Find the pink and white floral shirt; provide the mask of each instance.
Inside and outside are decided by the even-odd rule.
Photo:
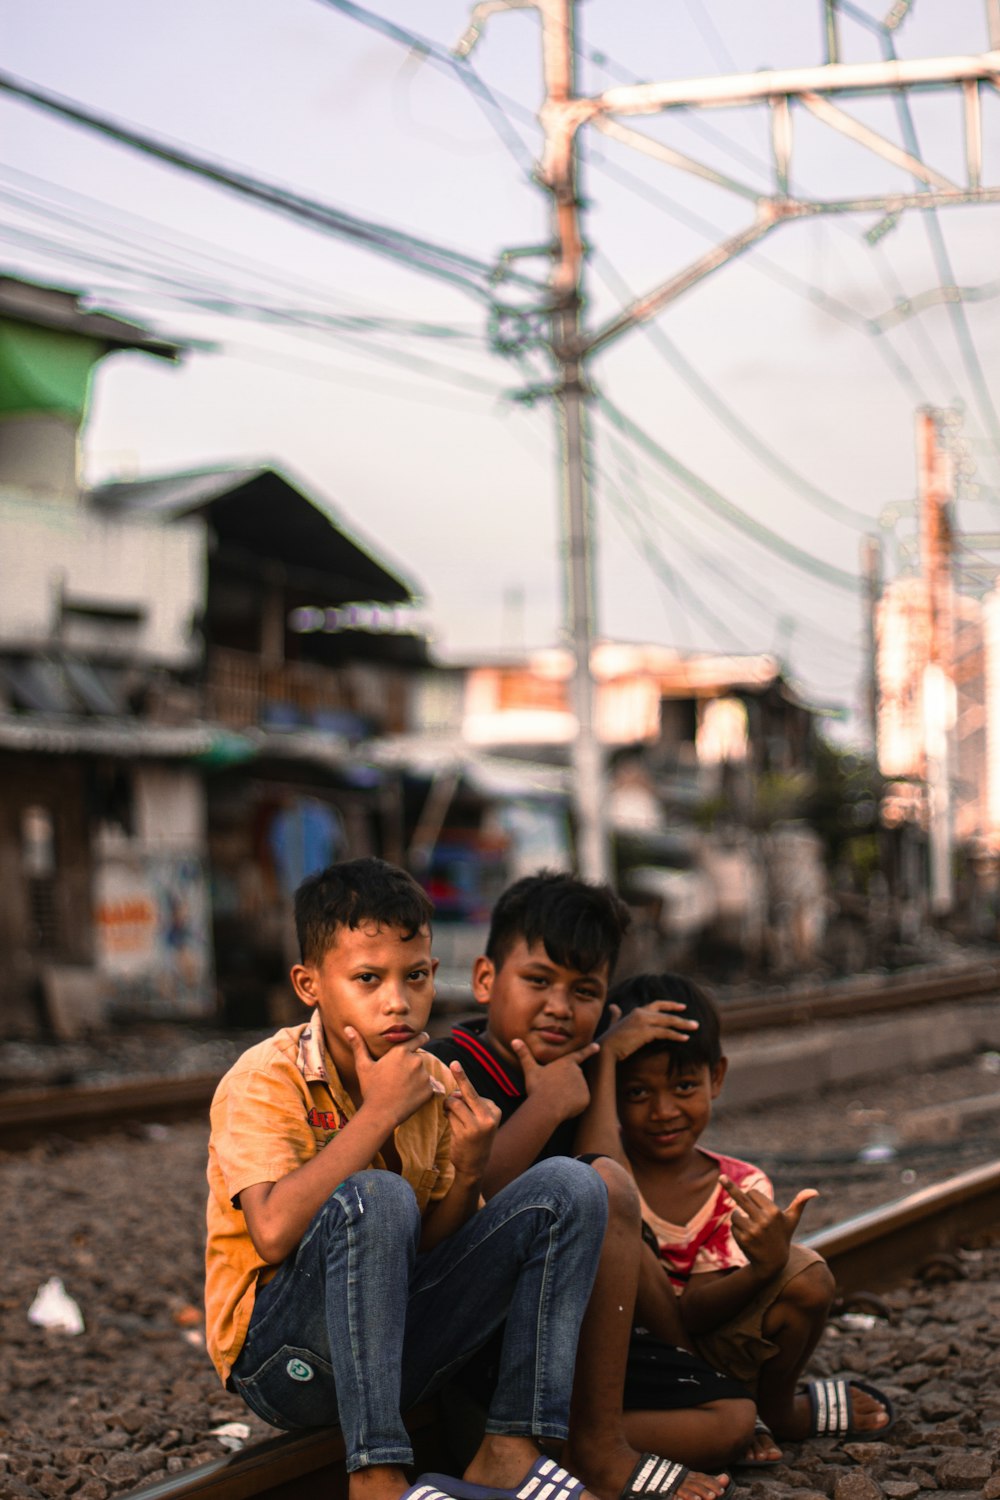
[[[640,1196],[642,1216],[656,1237],[662,1262],[676,1291],[680,1293],[692,1275],[736,1268],[748,1263],[747,1257],[739,1247],[732,1233],[731,1221],[734,1205],[721,1184],[716,1185],[703,1205],[686,1224],[676,1224],[658,1216]],[[703,1150],[704,1155],[717,1162],[721,1173],[745,1190],[757,1189],[773,1200],[774,1194],[771,1182],[759,1168],[742,1160]]]

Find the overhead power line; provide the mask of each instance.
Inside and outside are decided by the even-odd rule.
[[[743,511],[659,444],[636,423],[622,412],[599,391],[594,398],[600,410],[613,425],[630,438],[708,508],[738,530],[796,567],[816,578],[839,589],[855,594],[860,586],[857,577],[808,553]]]
[[[496,300],[492,287],[496,266],[477,258],[377,222],[368,220],[174,145],[0,71],[0,90],[24,101],[271,208],[454,285],[491,304]],[[506,280],[541,291],[541,283],[512,269],[505,273]]]
[[[820,489],[780,456],[770,445],[743,420],[692,364],[656,322],[649,320],[640,325],[648,340],[707,408],[743,447],[780,478],[796,493],[839,522],[855,529],[871,527],[871,518]],[[598,268],[618,295],[631,302],[633,295],[621,276],[602,253],[598,258]]]

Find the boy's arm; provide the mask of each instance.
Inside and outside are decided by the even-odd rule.
[[[372,1058],[362,1038],[349,1026],[344,1033],[352,1048],[363,1100],[356,1114],[319,1153],[275,1182],[259,1182],[240,1191],[240,1203],[254,1247],[267,1264],[279,1264],[296,1248],[314,1215],[345,1178],[368,1167],[398,1126],[430,1099],[442,1086],[431,1078],[418,1052],[428,1038],[425,1032],[392,1049],[378,1061]]]
[[[587,1069],[590,1086],[589,1103],[579,1121],[575,1144],[578,1153],[599,1153],[610,1157],[630,1171],[630,1166],[621,1141],[617,1114],[616,1081],[617,1065],[653,1041],[684,1041],[699,1024],[676,1015],[686,1009],[680,1002],[656,1001],[632,1012],[622,1020],[616,1006],[610,1007],[615,1019],[600,1041],[600,1051]]]
[[[547,1065],[537,1063],[523,1041],[519,1039],[512,1043],[523,1071],[526,1097],[513,1114],[498,1130],[483,1178],[482,1192],[488,1198],[519,1176],[533,1164],[558,1126],[581,1112],[588,1104],[589,1090],[581,1064],[597,1052],[597,1043],[591,1043]]]
[[[447,1098],[444,1106],[450,1122],[450,1155],[454,1176],[447,1193],[428,1207],[424,1214],[420,1245],[421,1251],[429,1250],[455,1231],[477,1211],[481,1197],[483,1177],[500,1118],[499,1107],[477,1093],[458,1061],[449,1064],[457,1086]]]
[[[743,1190],[723,1174],[719,1182],[736,1205],[731,1221],[733,1238],[748,1258],[746,1265],[734,1269],[693,1274],[681,1296],[681,1314],[685,1326],[691,1334],[703,1333],[720,1326],[736,1316],[786,1264],[792,1239],[807,1202],[818,1195],[816,1189],[806,1189],[799,1192],[786,1209],[782,1210],[764,1193],[757,1189]]]

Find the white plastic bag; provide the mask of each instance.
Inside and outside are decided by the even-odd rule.
[[[81,1334],[84,1330],[84,1320],[78,1304],[67,1294],[62,1280],[54,1276],[40,1286],[28,1310],[28,1320],[34,1325],[75,1335]]]

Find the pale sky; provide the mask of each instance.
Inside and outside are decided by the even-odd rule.
[[[561,639],[564,613],[554,415],[545,400],[529,408],[510,397],[527,382],[523,368],[489,349],[485,303],[439,281],[272,213],[0,94],[0,269],[91,292],[95,301],[197,347],[178,368],[132,354],[108,359],[98,379],[86,444],[90,480],[260,459],[287,469],[421,590],[441,653],[452,657]],[[927,215],[909,213],[873,247],[864,239],[878,213],[784,225],[594,359],[593,377],[602,394],[670,457],[792,548],[803,568],[724,522],[599,412],[593,416],[599,633],[609,637],[712,650],[779,651],[812,700],[857,711],[863,666],[861,597],[829,583],[824,567],[856,575],[861,534],[882,528],[890,577],[910,530],[887,523],[886,507],[913,504],[916,404],[960,405],[979,498],[962,499],[958,520],[967,529],[997,528],[1000,466],[976,392],[974,363],[1000,404],[1000,205],[943,209],[936,217],[957,284],[979,294],[963,305],[972,344],[963,351],[950,310],[935,305],[876,335],[869,322],[940,284]],[[484,109],[463,81],[321,0],[179,0],[160,8],[119,0],[7,0],[4,71],[128,124],[331,205],[491,262],[506,248],[546,243],[548,200],[528,177],[542,138],[533,117],[541,98],[539,27],[533,11],[493,15],[471,59],[500,108]],[[579,7],[582,91],[594,92],[631,79],[685,78],[822,63],[821,0],[668,0],[660,5],[591,0]],[[590,324],[686,265],[752,219],[752,204],[585,130],[583,137]],[[628,123],[758,189],[770,185],[766,110],[679,111]],[[910,177],[796,110],[792,188],[805,197],[852,197],[911,189]],[[928,57],[986,49],[983,0],[917,0],[893,34],[901,57]],[[913,97],[913,120],[924,157],[953,181],[964,183],[961,99],[956,91]],[[375,13],[448,49],[465,29],[469,8],[458,0],[371,0]],[[1000,98],[983,89],[985,182],[1000,183]],[[845,60],[877,61],[879,37],[846,13],[840,28]],[[901,125],[890,101],[845,101],[841,106],[898,143]],[[377,334],[343,327],[343,315],[406,320],[407,327]],[[889,0],[853,7],[881,21]],[[517,264],[541,279],[547,261],[530,257]]]

